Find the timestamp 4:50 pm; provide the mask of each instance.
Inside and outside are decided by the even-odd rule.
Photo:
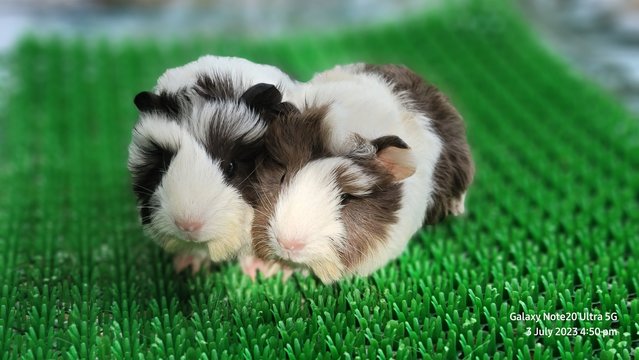
[[[603,329],[595,327],[559,327],[551,329],[549,328],[539,328],[527,327],[526,330],[525,335],[530,336],[541,336],[545,337],[562,336],[600,336],[604,337],[615,336],[620,332],[616,329]]]

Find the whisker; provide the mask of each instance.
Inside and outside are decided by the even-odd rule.
[[[238,188],[241,185],[255,173],[256,169],[255,167],[251,172],[252,173],[250,173],[238,184]]]
[[[138,184],[134,184],[134,189],[139,189],[143,190],[148,191],[148,194],[152,194],[156,191],[153,189],[151,189],[144,186]]]

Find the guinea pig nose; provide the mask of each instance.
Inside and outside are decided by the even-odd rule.
[[[203,224],[201,221],[193,220],[185,220],[181,219],[179,220],[175,220],[175,223],[177,227],[181,230],[185,232],[195,232],[202,228]]]
[[[304,248],[305,244],[301,241],[295,238],[291,239],[281,239],[281,238],[277,240],[279,243],[284,249],[292,251],[298,251]]]

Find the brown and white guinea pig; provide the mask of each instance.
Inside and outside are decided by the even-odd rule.
[[[475,169],[467,139],[465,125],[461,116],[445,95],[406,66],[391,64],[379,65],[358,63],[338,66],[318,74],[299,91],[295,92],[292,101],[301,106],[310,103],[331,103],[326,119],[332,130],[331,147],[337,152],[349,142],[344,142],[352,131],[370,139],[388,132],[402,137],[421,160],[416,174],[432,175],[429,201],[425,204],[429,210],[423,221],[429,224],[435,224],[449,215],[461,215],[465,210],[464,206],[465,194],[474,177]]]
[[[412,236],[424,223],[435,223],[448,214],[461,214],[464,210],[464,195],[475,173],[461,117],[442,94],[407,68],[392,65],[378,66],[358,64],[333,69],[316,76],[292,100],[302,111],[290,110],[288,115],[273,120],[265,134],[266,158],[258,162],[257,171],[260,197],[253,226],[253,247],[259,257],[281,260],[309,268],[326,284],[354,274],[366,276],[401,254]]]
[[[251,188],[255,157],[262,151],[262,137],[266,129],[264,116],[268,116],[267,108],[272,104],[279,104],[296,84],[289,76],[272,66],[258,64],[239,58],[206,56],[184,66],[167,70],[159,79],[153,92],[141,92],[133,100],[139,111],[139,120],[134,127],[129,151],[128,168],[132,174],[133,190],[137,197],[140,219],[147,234],[168,251],[177,254],[176,270],[192,264],[195,271],[207,256],[214,261],[222,261],[250,251],[253,192]]]
[[[379,248],[385,246],[387,228],[396,223],[402,194],[401,182],[415,172],[415,160],[406,144],[397,136],[385,136],[368,141],[354,133],[349,141],[350,151],[335,155],[330,151],[330,129],[324,121],[328,108],[308,108],[302,113],[294,111],[273,121],[264,137],[268,153],[257,164],[259,198],[253,225],[253,245],[255,254],[260,258],[281,261],[297,267],[308,268],[324,282],[329,283],[356,272]]]

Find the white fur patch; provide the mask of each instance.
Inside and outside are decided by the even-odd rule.
[[[270,225],[273,245],[278,256],[287,257],[277,242],[277,238],[286,239],[294,239],[305,244],[304,249],[296,254],[295,258],[290,259],[295,262],[309,264],[320,259],[339,261],[334,248],[342,246],[345,237],[343,225],[340,220],[341,214],[340,198],[341,192],[336,181],[333,170],[340,165],[346,165],[348,161],[338,158],[329,158],[311,162],[294,175],[288,184],[284,186],[276,202],[275,209]]]

